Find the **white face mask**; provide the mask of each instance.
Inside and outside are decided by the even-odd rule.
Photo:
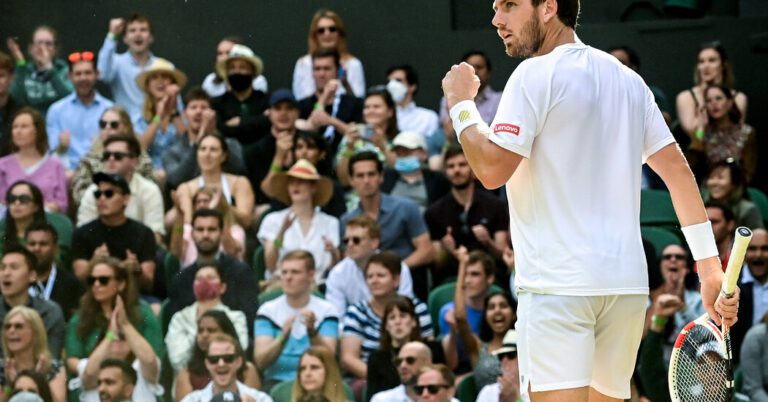
[[[407,94],[408,89],[406,85],[399,81],[395,80],[391,80],[387,83],[386,88],[390,94],[396,104],[400,104],[405,98]]]

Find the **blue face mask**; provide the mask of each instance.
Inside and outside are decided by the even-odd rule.
[[[394,167],[397,172],[402,173],[411,173],[415,172],[420,169],[421,165],[419,160],[417,156],[409,156],[397,158]]]

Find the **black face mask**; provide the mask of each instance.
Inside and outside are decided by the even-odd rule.
[[[250,87],[252,82],[254,78],[252,75],[236,73],[228,75],[227,79],[232,89],[236,92],[240,92],[244,91]]]

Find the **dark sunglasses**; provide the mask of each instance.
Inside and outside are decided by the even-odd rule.
[[[94,53],[90,51],[85,51],[81,52],[76,52],[69,54],[68,58],[67,58],[70,63],[76,63],[82,61],[93,61],[94,59]]]
[[[120,125],[120,121],[112,121],[100,120],[99,123],[99,128],[104,129],[108,126],[113,129],[117,129]]]
[[[447,385],[443,384],[432,384],[428,385],[417,385],[413,387],[417,395],[421,395],[426,389],[429,394],[433,395],[439,393],[440,389],[444,389],[451,388]]]
[[[498,354],[497,356],[499,360],[500,361],[501,361],[506,358],[509,359],[516,359],[517,357],[517,352],[515,351],[511,351],[513,352],[507,352]]]
[[[316,32],[319,34],[323,34],[327,32],[326,31],[330,33],[334,33],[337,32],[337,27],[333,26],[329,27],[319,27]]]
[[[217,364],[222,360],[227,364],[233,363],[238,356],[235,354],[225,354],[223,355],[210,355],[206,356],[206,360],[211,364]]]
[[[393,364],[397,367],[398,366],[404,362],[408,365],[413,365],[416,361],[416,357],[411,356],[407,356],[403,358],[398,357],[394,357],[392,360]]]
[[[19,203],[23,204],[27,204],[32,202],[34,198],[30,196],[25,194],[21,195],[17,195],[9,194],[6,198],[7,204],[10,205],[18,201]]]
[[[662,256],[663,261],[664,260],[671,260],[675,259],[680,260],[684,260],[687,258],[686,255],[682,254],[666,254]]]
[[[4,329],[7,331],[11,329],[20,330],[24,329],[24,324],[20,323],[8,323],[4,325]]]
[[[115,159],[115,160],[120,161],[125,158],[132,157],[133,155],[129,153],[121,152],[116,152],[104,151],[102,154],[102,161],[107,161],[112,157],[116,158]]]
[[[92,286],[97,282],[102,286],[106,286],[112,279],[114,277],[110,276],[90,276],[87,278],[87,282],[88,286]]]
[[[344,244],[346,244],[350,242],[350,241],[355,245],[359,245],[362,240],[362,237],[355,236],[351,236],[349,237],[345,237],[343,240]]]
[[[107,199],[111,199],[115,194],[119,193],[114,190],[110,189],[102,191],[100,190],[95,190],[93,194],[96,199],[100,198],[102,195]]]

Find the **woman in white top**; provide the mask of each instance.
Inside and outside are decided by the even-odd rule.
[[[337,50],[341,58],[341,72],[352,91],[354,96],[362,98],[365,94],[365,78],[362,63],[348,51],[345,26],[339,15],[330,10],[322,9],[316,12],[311,22],[308,34],[308,53],[297,60],[294,71],[292,88],[295,99],[302,99],[313,95],[317,89],[312,73],[312,60],[311,55],[317,48],[333,48]]]
[[[226,77],[219,76],[217,68],[214,71],[206,76],[203,82],[202,87],[205,92],[213,98],[223,95],[227,90],[227,86]],[[231,49],[236,44],[242,44],[242,39],[236,36],[229,36],[222,39],[217,45],[216,58],[216,65],[225,60],[226,60]],[[268,92],[268,84],[266,78],[262,75],[258,75],[252,82],[252,88],[256,91]]]
[[[194,210],[193,205],[193,197],[196,192],[205,187],[213,187],[218,190],[229,205],[235,219],[243,228],[251,227],[255,198],[251,185],[246,177],[225,173],[223,168],[228,156],[228,146],[222,137],[216,134],[204,134],[198,144],[197,149],[197,161],[201,175],[180,185],[177,190],[179,205],[184,217],[183,224],[191,224]]]
[[[264,245],[265,257],[265,264],[268,270],[267,277],[279,276],[276,270],[280,257],[292,250],[301,249],[311,252],[315,260],[316,272],[316,282],[323,283],[326,271],[340,259],[339,244],[339,220],[321,211],[320,207],[328,202],[332,194],[332,183],[330,179],[319,175],[315,167],[308,160],[300,159],[286,172],[275,175],[271,182],[271,192],[274,198],[290,206],[285,209],[271,213],[264,217],[258,233],[258,239]]]

